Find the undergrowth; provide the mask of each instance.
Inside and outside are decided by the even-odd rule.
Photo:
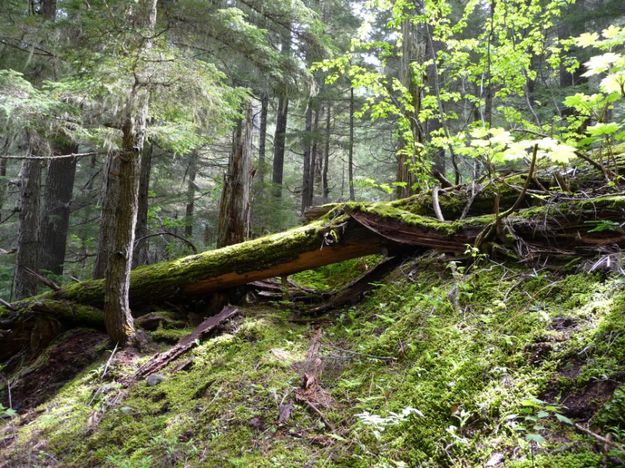
[[[582,273],[565,275],[494,263],[480,257],[473,267],[438,255],[405,262],[358,305],[340,311],[331,323],[324,322],[321,351],[325,367],[321,385],[332,395],[333,407],[320,409],[332,429],[311,409],[294,401],[294,389],[300,386],[302,367],[314,327],[295,317],[292,311],[275,307],[245,307],[239,327],[201,343],[179,361],[191,358],[190,364],[173,373],[178,361],[163,373],[164,380],[153,387],[142,381],[125,392],[115,381],[130,369],[114,368],[102,379],[105,357],[66,385],[35,412],[4,421],[2,457],[15,465],[57,463],[64,466],[480,466],[528,466],[583,467],[618,463],[623,456],[615,450],[605,452],[597,440],[572,426],[576,423],[612,438],[615,444],[625,444],[625,394],[620,385],[625,377],[625,288],[622,278]],[[354,279],[357,262],[298,275],[297,281],[306,285],[330,287]],[[283,425],[276,424],[281,404],[295,403],[291,418]],[[136,367],[146,356],[130,364]],[[159,331],[163,339],[172,334]]]

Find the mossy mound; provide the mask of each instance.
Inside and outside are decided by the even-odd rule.
[[[243,318],[224,333],[203,342],[164,371],[160,383],[141,382],[124,391],[116,381],[148,358],[138,355],[111,366],[103,377],[108,355],[99,360],[36,409],[4,422],[0,445],[0,458],[13,465],[116,466],[477,466],[526,466],[581,467],[617,464],[625,458],[617,450],[605,451],[596,439],[574,428],[576,422],[620,444],[625,443],[625,394],[621,384],[625,379],[625,282],[622,277],[586,273],[562,274],[495,263],[478,256],[472,266],[438,255],[407,261],[359,305],[339,311],[338,316],[311,325],[285,306],[243,307]],[[322,326],[321,357],[325,366],[320,385],[332,396],[332,406],[319,408],[332,429],[306,405],[297,403],[294,394],[300,384],[307,350],[317,327]],[[328,269],[301,278],[309,284],[328,283]],[[294,402],[292,416],[283,424],[277,424],[280,406]]]

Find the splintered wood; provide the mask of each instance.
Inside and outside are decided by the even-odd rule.
[[[220,313],[205,320],[194,329],[192,333],[182,339],[178,344],[166,351],[157,355],[145,364],[139,368],[135,374],[134,380],[146,377],[162,369],[175,359],[191,349],[194,343],[198,340],[204,337],[224,322],[240,311],[235,307],[225,306]]]

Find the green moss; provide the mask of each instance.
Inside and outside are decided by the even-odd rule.
[[[355,280],[378,263],[383,258],[377,254],[370,256],[358,258],[334,264],[327,265],[316,269],[304,271],[291,276],[291,279],[301,286],[308,288],[312,288],[319,291],[336,291],[346,286],[351,282]]]
[[[357,306],[341,310],[335,322],[324,325],[321,351],[325,367],[321,383],[334,399],[334,406],[320,410],[338,429],[330,434],[315,413],[296,403],[291,419],[282,428],[276,425],[279,404],[293,400],[294,389],[300,385],[302,367],[313,331],[299,322],[288,322],[291,312],[268,307],[247,309],[239,329],[201,343],[182,359],[192,359],[193,367],[173,373],[176,363],[162,372],[166,380],[153,387],[142,381],[133,386],[120,404],[106,407],[119,388],[91,399],[104,382],[97,377],[105,362],[100,362],[64,387],[31,422],[18,428],[18,437],[7,453],[12,461],[44,439],[48,451],[64,465],[143,466],[163,465],[222,466],[366,466],[481,466],[496,453],[502,453],[508,466],[597,466],[603,455],[594,453],[595,441],[558,421],[554,414],[567,412],[559,402],[568,394],[602,378],[617,379],[625,370],[624,285],[621,278],[582,274],[560,276],[546,271],[535,272],[516,265],[498,265],[479,258],[481,263],[468,269],[459,262],[453,267],[442,257],[424,257],[412,263],[408,262]],[[621,389],[592,418],[593,428],[603,434],[611,432],[617,441],[623,429],[623,393]],[[314,282],[322,282],[349,272],[345,270],[315,272]],[[542,448],[529,443],[525,435],[537,433],[546,439]],[[100,423],[87,430],[89,418],[98,410],[103,410]],[[565,378],[561,372],[573,363],[580,373]],[[537,397],[549,403],[530,403]]]
[[[165,328],[159,328],[151,333],[151,335],[154,340],[167,342],[170,343],[177,343],[181,339],[189,335],[194,329],[188,328],[179,329]]]

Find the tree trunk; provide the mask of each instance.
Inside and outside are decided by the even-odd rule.
[[[148,264],[149,258],[149,239],[144,239],[148,234],[149,191],[152,162],[153,150],[153,146],[151,143],[143,153],[141,158],[140,181],[139,185],[138,206],[137,221],[135,229],[135,243],[133,257],[133,268],[139,266]]]
[[[3,213],[4,203],[6,199],[7,185],[6,177],[7,173],[7,159],[0,159],[0,221],[4,221]]]
[[[312,134],[311,161],[311,198],[309,206],[313,206],[315,195],[315,187],[321,187],[321,165],[319,147],[319,128],[320,110],[319,105],[316,105],[314,111]]]
[[[495,38],[494,27],[494,19],[496,4],[496,0],[491,0],[489,12],[489,25],[490,31],[488,36],[487,53],[487,68],[484,79],[483,91],[484,103],[484,107],[483,120],[486,125],[487,123],[488,128],[492,127],[493,121],[493,95],[494,93],[492,81],[492,72],[491,68],[492,64],[492,49]]]
[[[354,146],[354,89],[352,86],[350,89],[350,97],[349,120],[349,137],[348,160],[348,172],[349,194],[349,198],[351,201],[355,201],[354,178],[353,164]]]
[[[43,17],[50,20],[54,20],[56,16],[57,4],[57,0],[42,0],[41,5],[41,13]]]
[[[312,122],[313,116],[312,99],[309,99],[308,102],[305,115],[305,128],[303,134],[303,144],[304,152],[302,183],[302,193],[301,206],[302,214],[306,208],[312,205],[312,180],[313,174],[311,169],[312,155]]]
[[[109,155],[106,160],[104,168],[104,175],[101,199],[102,206],[96,259],[94,267],[93,278],[98,279],[103,278],[105,273],[108,260],[111,256],[111,244],[110,235],[113,229],[116,218],[117,206],[117,182],[116,178],[120,173],[121,169],[119,165],[120,159]]]
[[[398,183],[396,191],[397,198],[404,198],[409,196],[414,192],[413,187],[416,181],[415,174],[418,152],[422,150],[418,145],[423,143],[424,132],[419,119],[419,114],[421,110],[421,90],[417,81],[413,74],[412,64],[423,59],[419,54],[417,29],[410,19],[405,19],[402,24],[402,48],[400,70],[400,80],[410,96],[412,108],[408,109],[403,109],[404,117],[407,121],[407,125],[410,131],[410,138],[401,137],[397,154],[397,172],[396,179]]]
[[[282,198],[282,190],[284,167],[284,161],[286,145],[286,136],[288,124],[288,110],[289,104],[287,84],[286,83],[281,85],[279,97],[274,140],[273,169],[272,180],[274,197],[278,199]],[[284,32],[282,38],[282,53],[287,59],[291,54],[291,41],[290,24],[288,32]]]
[[[324,146],[321,181],[322,189],[322,198],[324,203],[329,202],[329,194],[330,192],[328,182],[330,152],[331,134],[331,104],[328,102],[326,109],[326,122]]]
[[[39,236],[40,188],[42,164],[40,160],[24,160],[20,172],[20,191],[19,228],[17,238],[17,251],[15,264],[14,287],[14,297],[18,299],[35,295],[38,288],[38,280],[28,270],[37,272],[39,268]]]
[[[196,186],[195,182],[197,171],[198,154],[194,151],[190,156],[188,171],[187,175],[188,179],[187,195],[185,217],[185,236],[191,240],[193,236],[194,213],[195,207],[195,198]]]
[[[70,215],[70,206],[72,201],[74,181],[76,172],[76,158],[59,158],[50,160],[46,182],[43,209],[41,215],[41,248],[40,269],[58,275],[63,274]],[[68,154],[77,152],[77,145],[59,145],[56,149],[58,154]]]
[[[266,147],[267,125],[269,98],[267,94],[263,93],[261,97],[261,102],[260,125],[259,131],[258,170],[258,176],[259,190],[262,192],[264,188],[266,164]]]
[[[273,169],[272,179],[273,189],[273,193],[276,198],[282,198],[282,189],[284,166],[284,161],[286,141],[286,136],[288,120],[288,111],[289,101],[287,96],[281,95],[279,98],[278,111],[276,120],[276,124],[274,140]]]
[[[230,158],[228,172],[224,178],[224,187],[220,203],[218,238],[217,246],[221,247],[242,242],[249,236],[250,228],[250,197],[252,178],[252,138],[253,134],[252,105],[248,102],[245,109],[244,119],[237,127],[234,140],[233,151]]]
[[[135,330],[129,304],[129,290],[136,222],[137,218],[141,155],[144,145],[149,103],[149,91],[146,87],[145,81],[136,75],[131,93],[128,97],[122,129],[123,135],[122,151],[111,156],[115,161],[110,167],[119,167],[119,172],[107,174],[109,183],[116,186],[110,191],[118,196],[113,220],[107,225],[111,228],[108,238],[110,242],[109,255],[105,272],[104,311],[106,330],[112,341],[124,345],[134,340]],[[137,10],[134,15],[135,30],[146,29],[148,34],[152,34],[155,28],[157,9],[157,0],[143,0],[137,3]],[[144,50],[151,49],[151,40],[142,37],[137,41]]]

